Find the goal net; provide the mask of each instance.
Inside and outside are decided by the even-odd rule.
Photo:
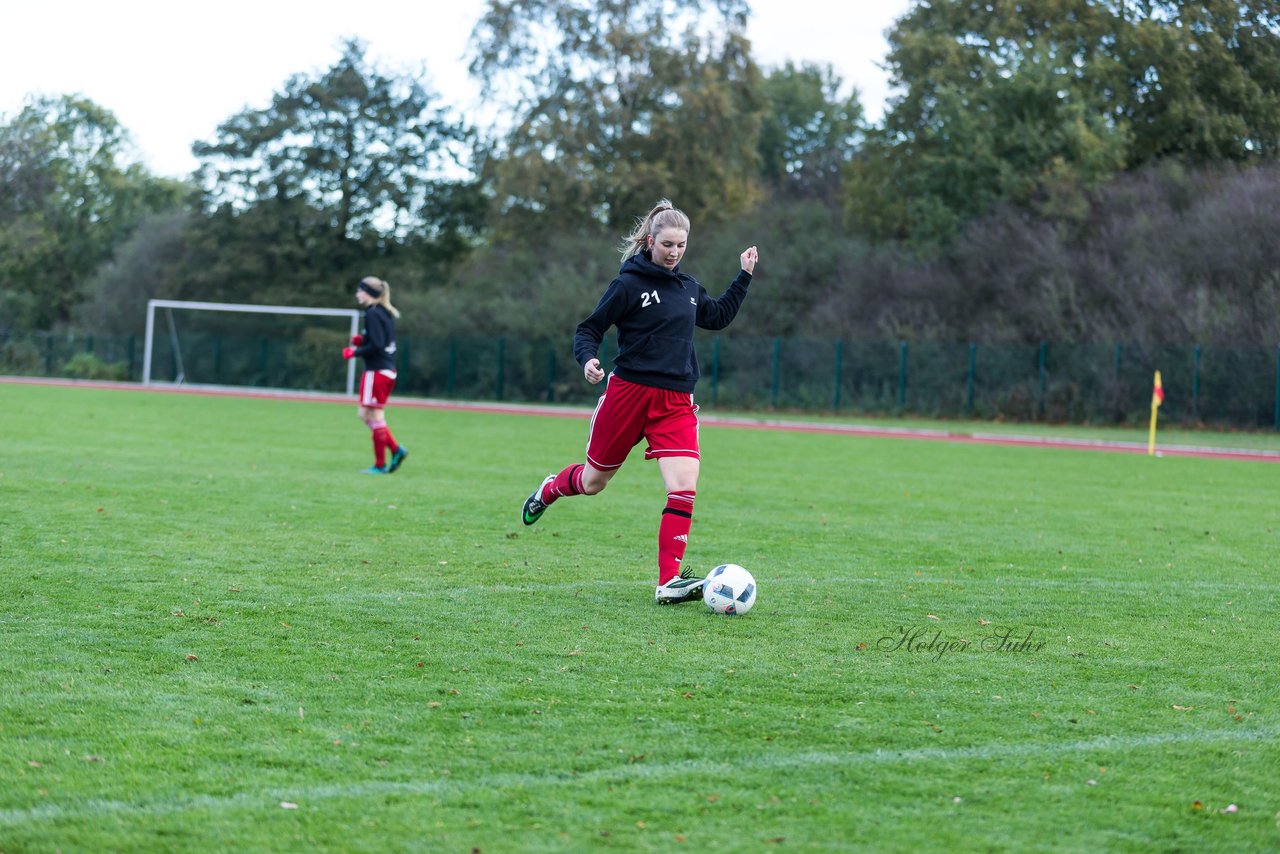
[[[340,351],[359,330],[360,312],[355,309],[258,305],[152,299],[147,306],[142,383],[162,383],[248,387],[335,392],[345,388],[347,394],[355,394],[355,360],[341,360]]]

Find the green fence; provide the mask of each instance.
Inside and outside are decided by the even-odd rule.
[[[1280,430],[1280,352],[1230,347],[1173,346],[1144,350],[1119,344],[994,345],[967,343],[857,341],[700,335],[698,347],[703,376],[696,395],[701,406],[726,410],[775,410],[1099,424],[1141,424],[1149,415],[1153,373],[1160,369],[1166,394],[1160,417],[1167,423]],[[586,385],[565,341],[496,338],[400,339],[400,372],[396,394],[453,399],[591,404],[601,389]],[[169,339],[158,336],[153,345],[152,380],[172,383],[180,370],[185,382],[339,392],[345,387],[346,366],[337,353],[346,339],[331,331],[306,330],[295,336],[185,335],[177,353]],[[13,335],[0,338],[0,373],[136,381],[143,375],[141,339],[70,335]],[[601,359],[607,368],[616,349],[611,337],[602,349]]]

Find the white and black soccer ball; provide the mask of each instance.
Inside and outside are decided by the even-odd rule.
[[[741,566],[734,564],[722,564],[714,568],[706,577],[703,592],[703,600],[714,613],[730,615],[744,615],[754,606],[757,594],[757,586],[754,578],[750,572]]]

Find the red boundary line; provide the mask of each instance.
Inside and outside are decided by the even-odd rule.
[[[741,429],[750,429],[993,445],[1147,454],[1147,445],[1140,443],[1119,441],[1059,439],[989,433],[960,433],[942,430],[907,428],[880,428],[855,425],[838,425],[782,420],[700,415],[700,422],[707,425]],[[249,389],[238,387],[159,384],[146,386],[136,383],[33,377],[0,377],[0,383],[85,388],[142,392],[241,397],[293,401],[351,404],[355,398],[344,394],[306,392],[272,389]],[[510,404],[450,401],[436,399],[396,397],[395,407],[569,418],[589,418],[592,409],[532,404]],[[1200,446],[1167,445],[1158,447],[1157,456],[1172,456],[1280,463],[1280,451],[1217,448]]]

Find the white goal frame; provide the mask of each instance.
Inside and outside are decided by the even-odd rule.
[[[350,335],[359,335],[360,311],[355,309],[261,305],[154,299],[149,299],[147,309],[142,384],[152,385],[151,371],[156,308],[236,312],[249,313],[322,316],[345,316],[350,318]],[[346,394],[353,395],[355,387],[355,360],[348,360]],[[172,384],[179,385],[185,381],[180,368],[178,379]]]

